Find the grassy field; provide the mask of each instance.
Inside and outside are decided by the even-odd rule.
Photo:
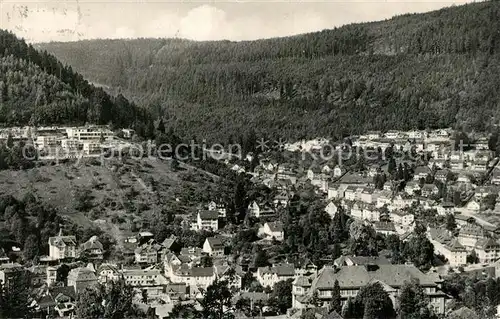
[[[211,200],[219,188],[213,177],[188,168],[173,171],[169,162],[152,159],[130,160],[108,160],[103,163],[99,160],[88,160],[78,163],[68,163],[53,165],[48,164],[24,171],[0,171],[0,195],[10,195],[21,199],[26,193],[31,193],[44,202],[58,209],[62,215],[83,226],[97,225],[110,233],[117,239],[121,239],[123,231],[129,230],[131,224],[140,225],[151,214],[161,210],[169,210],[186,218],[195,212],[199,204]]]

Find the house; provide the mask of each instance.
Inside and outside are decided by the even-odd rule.
[[[176,283],[183,283],[187,286],[191,287],[190,292],[196,294],[199,289],[205,289],[213,283],[216,279],[216,273],[213,267],[192,267],[190,268],[185,265],[180,265],[182,266],[174,271],[170,277],[171,282]]]
[[[172,234],[172,235],[164,240],[161,245],[163,249],[163,252],[179,252],[181,248],[181,246],[178,239],[175,235]]]
[[[136,248],[134,251],[135,262],[139,264],[154,264],[158,262],[158,254],[161,249],[161,246],[155,243],[153,239],[151,239],[151,240],[144,244]]]
[[[429,167],[425,166],[419,166],[415,168],[414,173],[413,179],[418,181],[419,180],[423,178],[424,179],[425,179],[431,174],[431,170]]]
[[[479,201],[490,195],[496,195],[498,194],[498,190],[497,187],[493,186],[480,186],[475,189],[474,194],[475,199],[476,199]]]
[[[407,134],[409,139],[421,139],[425,137],[425,132],[414,130],[413,131],[409,131]]]
[[[56,283],[57,275],[57,267],[48,266],[46,269],[46,285],[49,287]]]
[[[90,260],[102,260],[103,258],[104,251],[102,243],[99,241],[97,236],[92,236],[87,242],[83,243],[80,247],[80,257],[84,256]]]
[[[469,176],[465,174],[461,173],[459,173],[457,178],[457,182],[467,184],[471,184],[471,180]]]
[[[345,169],[338,165],[336,165],[333,170],[333,176],[336,177],[341,177],[346,171]]]
[[[366,187],[364,187],[361,192],[359,196],[359,197],[362,202],[368,203],[372,203],[376,201],[376,197],[375,190],[374,188]]]
[[[472,217],[464,215],[458,214],[456,216],[455,214],[455,219],[458,226],[461,227],[471,224],[473,224],[475,223],[475,219]]]
[[[395,224],[405,226],[410,226],[414,221],[414,215],[411,213],[400,210],[395,210],[391,212],[389,216],[391,221]]]
[[[382,135],[380,131],[371,131],[367,133],[367,138],[370,140],[375,140],[381,138]]]
[[[275,211],[273,207],[268,203],[264,203],[259,205],[256,201],[253,201],[250,205],[249,203],[248,212],[249,216],[257,218],[265,218],[272,217],[275,215]]]
[[[479,171],[486,171],[488,168],[488,161],[480,160],[475,160],[470,164],[469,168],[472,170]]]
[[[434,184],[424,184],[421,190],[421,195],[425,197],[430,197],[435,196],[439,194],[439,190],[437,186]]]
[[[334,266],[339,267],[337,268],[348,266],[348,267],[353,266],[377,265],[387,265],[391,264],[390,260],[383,256],[357,256],[345,255],[338,258],[334,261]]]
[[[449,214],[454,214],[455,210],[455,206],[453,203],[449,202],[444,202],[437,206],[437,211],[439,215],[445,216]]]
[[[452,170],[463,170],[465,166],[464,160],[462,159],[451,159],[449,163]]]
[[[308,308],[313,298],[317,298],[322,306],[327,306],[332,298],[332,292],[336,281],[339,283],[342,302],[344,304],[350,298],[354,298],[361,288],[371,283],[379,282],[384,288],[395,306],[398,297],[398,293],[405,282],[414,281],[418,282],[423,289],[424,293],[429,297],[431,305],[438,314],[444,314],[446,294],[440,291],[440,285],[441,281],[437,274],[425,274],[412,265],[379,265],[367,264],[369,265],[344,267],[337,269],[330,266],[325,266],[318,272],[317,276],[311,277],[299,277],[295,279],[292,289],[292,307],[300,309]]]
[[[448,231],[444,229],[440,229],[430,228],[428,231],[428,235],[429,239],[433,245],[435,254],[441,254],[447,259],[450,266],[461,266],[466,264],[467,252],[466,248],[460,244],[459,240],[453,237]]]
[[[330,199],[339,199],[344,198],[345,194],[345,191],[348,186],[347,185],[339,184],[332,184],[328,186],[328,194],[327,198]]]
[[[479,212],[481,210],[481,206],[479,202],[475,199],[473,199],[469,201],[466,206],[467,209],[474,212]]]
[[[346,200],[354,201],[357,200],[358,196],[358,187],[354,186],[349,186],[345,189],[344,196]]]
[[[207,253],[210,256],[219,257],[224,255],[224,245],[220,237],[209,237],[207,238],[206,238],[204,243],[203,246],[203,252]]]
[[[98,280],[93,270],[87,267],[78,267],[69,271],[67,279],[67,285],[74,288],[76,293],[77,293],[87,288],[91,288],[97,285]]]
[[[373,225],[375,231],[378,233],[385,235],[389,235],[396,234],[396,230],[394,224],[391,222],[375,222]]]
[[[0,265],[0,282],[3,288],[8,289],[9,285],[14,285],[16,284],[15,280],[18,278],[18,274],[22,273],[27,271],[19,264],[17,263],[12,263],[8,264],[4,264]]]
[[[500,256],[500,245],[495,239],[491,238],[482,238],[478,239],[474,248],[480,263],[492,263],[498,260]]]
[[[469,223],[461,227],[459,231],[458,238],[459,242],[469,251],[475,248],[478,241],[486,238],[484,231],[480,226],[474,223]]]
[[[332,201],[331,201],[326,205],[325,210],[325,211],[330,217],[332,219],[334,218],[339,208],[337,204]]]
[[[65,259],[76,258],[76,236],[62,236],[62,230],[60,230],[58,236],[50,237],[49,240],[49,257],[53,260],[61,260]]]
[[[283,241],[284,239],[284,229],[282,223],[278,221],[274,221],[276,222],[266,222],[263,227],[263,233],[270,239],[274,239],[278,241]]]
[[[313,180],[318,176],[322,174],[321,168],[320,168],[316,166],[312,166],[312,167],[308,169],[307,174],[307,178],[312,181]]]
[[[494,169],[491,174],[491,183],[494,185],[500,185],[500,170],[498,169]]]
[[[104,284],[108,282],[114,281],[118,279],[120,275],[120,273],[117,265],[108,263],[103,263],[97,268],[96,275],[100,284]]]
[[[451,172],[447,169],[443,169],[436,171],[436,172],[434,176],[435,180],[441,181],[443,183],[447,182],[450,176]]]
[[[390,205],[392,201],[392,192],[386,190],[379,193],[377,197],[377,202],[376,206],[378,207],[382,207],[385,205]]]
[[[197,226],[198,230],[206,230],[217,231],[218,229],[218,223],[219,213],[216,211],[209,211],[203,210],[205,211],[198,211],[197,218]]]
[[[413,180],[407,183],[404,190],[405,190],[406,193],[410,195],[414,195],[414,193],[421,190],[420,183],[419,181]]]
[[[276,283],[280,281],[285,281],[289,279],[295,279],[295,273],[294,266],[290,264],[281,264],[271,267],[259,267],[256,274],[256,278],[259,283],[264,287],[268,287],[273,288]]]
[[[218,213],[218,217],[221,218],[225,218],[226,216],[226,209],[224,204],[219,202],[211,201],[208,205],[208,210],[211,211],[217,211]]]
[[[122,129],[122,133],[124,138],[126,139],[130,139],[131,138],[135,135],[135,131],[132,129]]]
[[[401,138],[401,134],[402,135],[399,131],[395,130],[388,130],[384,135],[386,138],[391,139],[396,139]]]

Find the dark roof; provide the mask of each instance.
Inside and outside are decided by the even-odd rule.
[[[216,211],[212,211],[204,210],[199,212],[201,220],[211,220],[218,219],[218,212]]]
[[[74,288],[74,287],[67,286],[65,287],[56,287],[50,288],[49,292],[52,297],[54,298],[60,294],[62,294],[66,296],[72,298],[70,299],[76,300],[76,294]]]
[[[360,266],[342,267],[336,271],[334,268],[326,267],[321,270],[317,278],[313,281],[313,286],[319,289],[331,289],[334,285],[335,281],[338,281],[341,289],[358,288],[365,286],[374,280],[380,281],[392,287],[398,287],[402,286],[404,282],[413,279],[418,279],[421,286],[435,286],[439,280],[438,275],[432,274],[425,274],[413,265],[376,265],[374,266]]]
[[[209,237],[205,239],[207,240],[209,244],[212,249],[216,249],[219,250],[224,249],[224,245],[220,237]]]

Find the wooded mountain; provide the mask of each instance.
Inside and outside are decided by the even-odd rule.
[[[141,104],[147,105],[181,136],[185,138],[196,136],[224,142],[232,135],[247,134],[252,129],[269,136],[291,138],[322,136],[339,137],[372,129],[420,129],[452,126],[480,130],[488,129],[500,119],[500,2],[483,2],[448,8],[424,14],[408,14],[385,21],[350,25],[330,30],[290,37],[241,42],[220,41],[200,42],[176,39],[97,40],[68,43],[48,43],[40,46],[75,68],[91,81],[106,85]]]
[[[102,89],[93,86],[79,74],[73,71],[70,66],[65,66],[54,57],[46,52],[39,52],[9,32],[0,30],[0,124],[5,125],[16,125],[37,124],[41,125],[56,124],[81,124],[85,123],[100,124],[112,123],[119,127],[145,127],[145,122],[149,119],[148,112],[140,109],[121,95],[112,97]]]

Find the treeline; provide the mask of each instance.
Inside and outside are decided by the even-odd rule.
[[[52,55],[45,51],[40,52],[35,49],[9,32],[0,29],[0,122],[5,125],[46,124],[82,124],[86,123],[101,124],[112,124],[119,127],[138,127],[140,131],[145,127],[145,123],[151,120],[148,112],[139,108],[121,95],[112,98],[101,88],[94,87],[79,74],[73,71],[70,66],[65,66]]]
[[[458,126],[466,130],[485,130],[492,126],[500,116],[497,94],[500,87],[499,71],[500,33],[500,4],[496,1],[449,8],[429,13],[400,16],[387,21],[350,25],[336,29],[290,37],[237,43],[228,41],[200,42],[172,39],[102,40],[68,43],[50,43],[41,46],[76,68],[90,79],[105,84],[144,105],[149,105],[152,112],[166,119],[166,124],[182,138],[201,136],[213,141],[226,141],[228,136],[236,132],[246,134],[252,128],[259,128],[257,134],[294,139],[321,136],[339,137],[372,129],[404,129]]]

